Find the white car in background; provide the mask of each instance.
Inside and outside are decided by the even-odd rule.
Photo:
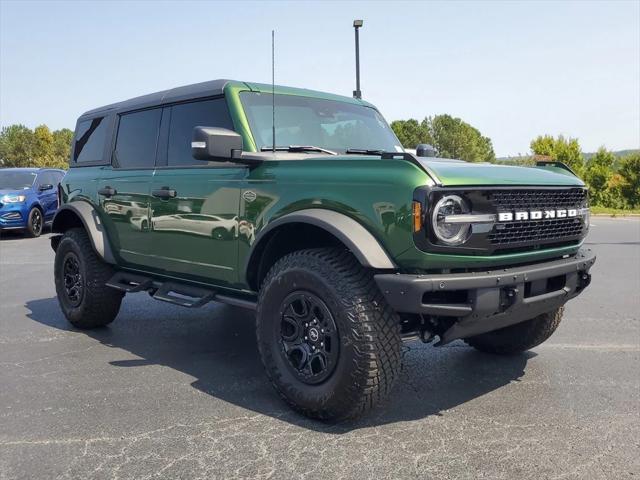
[[[152,229],[155,231],[173,231],[205,236],[209,236],[218,240],[236,238],[238,234],[238,217],[234,217],[229,219],[214,215],[187,213],[179,214],[166,215],[153,218],[152,223]]]

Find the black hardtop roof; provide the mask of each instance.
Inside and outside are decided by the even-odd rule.
[[[178,87],[133,98],[127,100],[96,108],[83,113],[80,117],[91,116],[100,113],[107,113],[110,111],[124,111],[144,108],[191,99],[211,96],[222,95],[225,85],[232,80],[218,79],[209,81]]]

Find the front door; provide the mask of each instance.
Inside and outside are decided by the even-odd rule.
[[[238,276],[237,268],[238,246],[238,213],[240,197],[240,185],[246,175],[246,168],[195,168],[157,170],[152,183],[151,214],[151,245],[156,267],[172,275],[204,279],[222,285],[236,283]]]
[[[150,267],[154,265],[153,257],[149,255],[150,247],[150,219],[149,215],[151,182],[153,175],[162,109],[158,108],[119,115],[115,148],[112,158],[112,165],[104,168],[99,178],[98,191],[100,206],[108,219],[106,223],[111,241],[117,255],[131,267]]]
[[[150,214],[151,218],[151,254],[155,260],[155,268],[168,275],[191,278],[224,286],[238,282],[238,220],[241,185],[248,173],[247,167],[229,162],[204,162],[193,158],[191,154],[191,140],[195,126],[233,128],[224,97],[165,106],[162,140],[163,144],[151,188]]]
[[[36,184],[38,200],[43,209],[45,222],[51,221],[57,209],[57,186],[59,182],[59,175],[53,171],[44,171],[40,173],[39,172]]]

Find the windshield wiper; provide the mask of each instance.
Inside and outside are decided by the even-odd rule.
[[[347,149],[345,153],[348,154],[353,154],[372,155],[382,155],[384,152],[384,150],[374,149]]]
[[[276,146],[275,149],[276,151],[299,152],[320,152],[332,155],[337,155],[337,152],[320,147],[312,146],[288,145],[290,146]],[[262,146],[260,151],[272,151],[274,147]]]

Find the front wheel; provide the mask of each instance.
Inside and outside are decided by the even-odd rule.
[[[260,291],[257,315],[257,334],[259,351],[268,376],[275,388],[290,406],[309,417],[327,420],[336,420],[355,417],[369,409],[389,393],[400,368],[401,360],[401,343],[398,316],[386,303],[369,271],[365,270],[349,252],[338,249],[323,248],[298,251],[283,257],[270,270]]]
[[[500,329],[465,339],[464,341],[471,346],[481,351],[488,353],[507,355],[519,353],[530,349],[546,341],[554,332],[560,323],[562,318],[564,306],[557,309],[540,315],[529,320]]]
[[[74,228],[66,231],[57,248],[54,264],[54,272],[57,297],[61,308],[68,321],[77,328],[87,329],[107,325],[114,320],[119,310],[123,295],[122,293],[105,285],[114,273],[113,269],[106,263],[100,259],[93,249],[87,233],[82,228]]]
[[[27,232],[29,236],[34,238],[40,236],[43,230],[44,220],[43,215],[39,208],[35,207],[31,209],[28,215],[27,226]]]

